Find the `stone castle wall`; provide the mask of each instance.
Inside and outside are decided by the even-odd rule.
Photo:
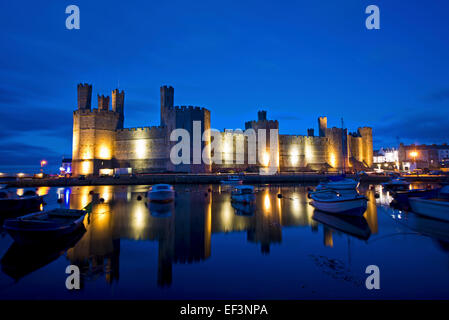
[[[242,131],[220,132],[223,143],[222,149],[211,151],[211,137],[207,136],[205,141],[201,141],[202,134],[210,129],[211,115],[208,109],[190,106],[173,107],[174,91],[172,87],[161,87],[161,126],[134,128],[123,128],[124,116],[124,92],[117,89],[112,92],[112,110],[109,109],[109,97],[98,96],[99,109],[91,109],[91,97],[92,85],[80,84],[78,88],[78,109],[73,114],[73,140],[72,171],[74,175],[85,175],[98,174],[100,169],[132,168],[135,173],[156,172],[180,172],[195,173],[223,171],[241,171],[246,170],[255,171],[267,166],[266,157],[270,149],[270,129],[279,129],[279,121],[267,119],[266,111],[259,111],[257,120],[245,122],[245,129],[254,130],[257,138],[257,130],[266,130],[265,152],[256,152],[256,164],[248,164],[248,138]],[[313,130],[308,130],[308,136],[296,135],[279,135],[277,141],[279,148],[275,159],[269,159],[269,163],[275,160],[278,171],[285,172],[317,170],[340,170],[344,163],[346,168],[355,167],[354,163],[364,166],[371,166],[373,152],[372,129],[367,127],[359,128],[357,132],[349,134],[341,128],[327,128],[327,117],[320,117],[318,121],[319,136],[313,136]],[[174,165],[170,159],[170,152],[177,141],[170,141],[170,135],[174,129],[186,129],[190,137],[190,164],[182,164]],[[194,139],[201,140],[199,152],[211,155],[221,153],[222,164],[205,164],[201,156],[201,164],[194,164]],[[194,136],[194,121],[199,121],[201,125],[198,136]],[[263,145],[256,137],[257,151]],[[237,163],[237,159],[243,159],[243,163]]]

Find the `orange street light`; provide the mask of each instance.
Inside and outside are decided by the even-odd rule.
[[[41,160],[40,164],[41,166],[41,174],[43,172],[43,168],[47,163],[47,161],[45,160]]]
[[[415,158],[418,156],[418,152],[414,151],[410,153],[410,157],[411,156]]]

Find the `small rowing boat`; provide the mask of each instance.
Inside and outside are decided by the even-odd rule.
[[[23,195],[19,196],[14,192],[10,191],[7,189],[0,189],[0,214],[2,214],[10,216],[22,214],[39,210],[40,207],[43,202],[43,197],[38,195],[34,190],[26,190]]]
[[[15,218],[5,220],[3,227],[11,236],[15,241],[21,244],[34,244],[42,242],[48,242],[56,240],[73,232],[83,225],[84,216],[89,211],[85,210],[63,209],[59,208],[48,211],[38,212]]]

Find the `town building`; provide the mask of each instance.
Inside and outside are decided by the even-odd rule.
[[[226,130],[220,133],[224,142],[222,149],[212,150],[210,131],[211,127],[211,112],[205,108],[174,105],[174,88],[166,86],[160,87],[160,126],[124,128],[124,107],[125,93],[117,89],[113,90],[111,96],[98,95],[98,108],[92,108],[92,84],[78,84],[78,107],[73,113],[73,128],[72,171],[74,176],[83,175],[97,175],[114,172],[117,168],[131,168],[133,173],[170,172],[198,173],[242,171],[251,171],[256,172],[261,168],[274,165],[277,172],[319,171],[362,170],[373,165],[373,144],[372,127],[361,127],[354,133],[342,128],[327,128],[327,117],[318,117],[318,136],[314,135],[314,129],[307,129],[307,135],[277,135],[278,154],[275,160],[267,157],[265,151],[258,152],[256,164],[248,160],[248,136],[244,132],[236,130],[230,131]],[[190,162],[175,164],[170,160],[170,153],[178,141],[171,141],[170,137],[174,129],[184,128],[190,135]],[[279,122],[275,120],[268,120],[266,111],[259,111],[257,120],[245,122],[245,130],[267,130],[268,134],[264,145],[258,137],[256,142],[258,146],[265,145],[269,153],[270,146],[270,129],[279,130]],[[210,155],[221,152],[222,163],[208,163],[195,161],[195,137],[204,135],[197,148]],[[194,123],[200,123],[200,127],[195,127]],[[239,148],[242,142],[245,148]]]
[[[427,169],[434,170],[439,169],[446,166],[449,159],[449,146],[445,143],[441,145],[431,144],[433,145],[404,145],[402,142],[399,147],[399,161],[401,164],[402,170],[408,171],[412,171],[415,169]]]
[[[374,151],[373,160],[374,168],[385,170],[391,170],[400,169],[399,154],[399,150],[396,148],[381,148],[378,150]]]

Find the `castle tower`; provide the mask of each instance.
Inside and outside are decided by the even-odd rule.
[[[114,112],[108,112],[109,106],[109,97],[102,96],[98,96],[98,109],[91,109],[90,101],[91,85],[78,85],[78,109],[73,112],[72,170],[73,176],[84,175],[98,175],[101,169],[113,169],[112,161],[115,153],[114,146],[117,126],[119,119],[119,114]]]
[[[112,100],[112,111],[117,112],[119,115],[119,121],[117,125],[117,129],[123,129],[124,125],[124,93],[123,89],[120,93],[119,89],[114,89],[111,94]]]
[[[258,121],[266,121],[267,119],[267,112],[264,110],[260,110],[262,111],[258,111]]]
[[[160,87],[161,110],[161,120],[160,122],[161,126],[167,126],[167,117],[168,117],[167,113],[167,109],[173,108],[174,104],[174,88],[170,86],[169,87],[165,86],[161,86],[163,87]]]
[[[107,96],[101,95],[103,96],[97,95],[98,99],[98,110],[106,111],[109,110],[109,100],[110,100],[109,96]]]
[[[324,137],[326,136],[327,122],[327,117],[319,117],[318,120],[319,133],[319,137]]]
[[[372,167],[373,163],[373,139],[372,128],[370,127],[363,127],[358,129],[359,134],[362,138],[362,157],[363,161],[368,167]]]
[[[77,85],[78,105],[78,109],[91,109],[92,86],[86,83],[82,84],[81,83]]]

